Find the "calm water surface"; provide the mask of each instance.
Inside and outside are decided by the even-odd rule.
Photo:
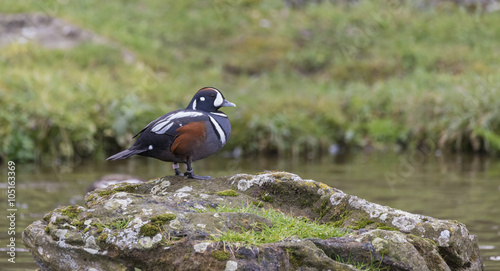
[[[304,178],[323,182],[351,194],[373,202],[412,212],[444,219],[452,219],[465,223],[470,231],[479,236],[481,254],[486,266],[486,270],[500,270],[500,160],[482,157],[466,157],[454,156],[446,157],[424,156],[419,153],[407,153],[399,155],[384,153],[354,155],[349,157],[326,157],[316,160],[303,161],[286,159],[268,159],[254,157],[237,159],[225,159],[217,156],[194,164],[196,173],[202,175],[220,176],[238,173],[254,173],[266,170],[286,170],[297,174]],[[82,204],[86,188],[103,175],[114,173],[123,173],[130,174],[146,179],[172,174],[170,164],[140,157],[126,161],[82,163],[71,170],[63,168],[42,168],[27,164],[17,164],[16,207],[16,239],[17,251],[15,264],[9,263],[7,252],[8,236],[6,179],[7,173],[6,165],[1,165],[3,180],[0,184],[3,217],[0,221],[0,250],[1,270],[33,270],[37,268],[21,241],[21,232],[30,223],[41,218],[48,212],[61,205]]]

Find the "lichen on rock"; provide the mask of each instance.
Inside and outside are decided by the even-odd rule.
[[[286,172],[266,172],[257,175],[241,174],[209,180],[194,180],[176,176],[164,177],[139,184],[119,184],[87,193],[85,206],[71,206],[57,208],[25,229],[23,239],[41,270],[130,270],[136,268],[143,270],[164,270],[165,266],[178,270],[358,270],[355,266],[371,265],[392,270],[483,270],[476,237],[470,234],[464,225],[456,221],[443,220],[402,211],[373,203],[312,180],[304,180],[294,174]],[[275,227],[271,221],[254,213],[240,212],[218,212],[218,208],[227,204],[234,206],[251,206],[264,210],[272,208],[288,214],[336,227],[342,227],[346,235],[323,239],[314,237],[299,239],[294,236],[285,236],[278,242],[265,243],[260,245],[225,242],[216,242],[214,236],[230,231],[244,233],[261,231],[263,227],[270,228]]]

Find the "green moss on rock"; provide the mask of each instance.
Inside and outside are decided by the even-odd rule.
[[[78,220],[74,219],[71,224],[77,228],[81,230],[83,230],[84,226],[83,222]]]
[[[220,261],[225,261],[229,259],[230,254],[228,252],[224,251],[220,251],[216,250],[211,252],[212,257]]]
[[[327,199],[325,199],[321,204],[319,208],[315,209],[315,210],[319,215],[319,219],[323,218],[330,210],[331,208],[332,207],[328,205],[329,200]]]
[[[349,217],[350,213],[349,211],[346,211],[338,215],[333,215],[330,217],[330,221],[332,222],[329,222],[332,226],[337,227],[342,227],[344,224],[345,220]]]
[[[43,217],[43,220],[48,223],[50,222],[50,219],[52,215],[52,211],[48,213]]]
[[[235,197],[239,195],[237,192],[231,189],[227,189],[229,190],[224,190],[216,193],[217,195],[222,196],[226,196]]]
[[[296,254],[293,249],[287,248],[285,250],[287,253],[289,259],[289,263],[294,267],[298,267],[301,266],[301,261],[297,256],[296,258]]]
[[[142,185],[140,184],[129,184],[131,185],[120,186],[116,188],[112,189],[118,192],[123,192],[132,193],[136,192],[138,187]]]
[[[109,190],[105,190],[97,191],[97,195],[98,195],[101,197],[105,197],[116,193],[119,192],[133,193],[137,192],[137,188],[140,187],[141,184],[128,184],[130,185],[125,185],[119,186]],[[88,198],[88,201],[92,201],[94,199],[92,196]]]
[[[293,176],[293,175],[287,172],[279,171],[277,172],[273,172],[272,175],[274,178],[280,179],[284,179],[287,180],[292,178]]]
[[[87,198],[87,202],[91,202],[94,201],[95,197],[95,194],[90,194]]]
[[[399,231],[399,229],[395,227],[388,226],[382,223],[377,223],[377,229],[385,230],[394,231]]]
[[[364,228],[368,225],[373,223],[376,222],[367,218],[362,218],[361,220],[354,222],[351,226],[352,229],[356,230]]]
[[[273,199],[275,198],[267,193],[264,194],[262,194],[258,197],[263,201],[266,202],[273,203],[275,199]]]
[[[108,237],[108,234],[106,233],[102,233],[104,234],[99,235],[98,240],[97,238],[98,242],[103,243],[105,243]]]
[[[172,213],[165,213],[167,214],[156,215],[158,216],[151,217],[151,223],[158,226],[175,219],[176,217],[176,215]]]
[[[109,195],[113,194],[117,192],[116,190],[101,190],[103,191],[98,191],[97,194],[101,197],[105,197]]]
[[[99,229],[105,228],[105,225],[101,223],[98,223],[94,222],[90,224],[90,225],[95,227]]]
[[[159,226],[148,223],[142,226],[141,226],[140,230],[140,234],[144,236],[147,236],[152,237],[159,233],[160,231],[160,230]]]
[[[73,206],[68,206],[65,208],[61,210],[61,214],[70,218],[76,218],[82,211],[83,210],[79,209],[79,206],[75,205],[71,205]]]

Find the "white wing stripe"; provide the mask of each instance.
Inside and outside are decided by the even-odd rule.
[[[222,117],[227,118],[227,115],[225,113],[219,112],[210,112],[210,114],[216,115]]]
[[[168,123],[161,128],[161,129],[157,131],[153,131],[158,134],[163,134],[171,128],[174,123],[172,122],[170,122]]]
[[[220,125],[213,117],[209,116],[210,120],[216,129],[216,131],[219,135],[220,140],[222,144],[225,144],[226,142],[226,137],[224,132],[221,126]]]
[[[164,120],[161,121],[157,123],[152,127],[151,131],[158,134],[164,134],[167,130],[171,128],[173,124],[173,120],[178,119],[189,117],[196,117],[204,115],[202,114],[204,113],[196,112],[178,112],[176,113],[171,115]]]
[[[151,131],[157,133],[157,131],[161,130],[161,129],[169,124],[169,120],[165,120],[157,123],[152,127]]]

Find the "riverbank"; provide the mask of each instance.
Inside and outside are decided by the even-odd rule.
[[[239,106],[227,112],[233,124],[233,133],[226,150],[240,149],[244,152],[284,153],[313,155],[350,148],[423,148],[455,151],[496,153],[500,148],[499,78],[493,76],[498,69],[499,18],[496,13],[473,12],[451,5],[442,5],[432,8],[364,2],[353,6],[321,4],[291,10],[280,1],[199,2],[185,1],[165,4],[156,0],[138,2],[106,3],[96,1],[41,3],[37,1],[18,1],[0,7],[0,13],[37,13],[57,18],[90,32],[106,42],[86,40],[71,48],[59,49],[38,46],[21,39],[3,46],[0,56],[1,107],[5,109],[0,116],[3,156],[15,160],[70,159],[82,157],[103,157],[130,144],[132,135],[153,119],[169,111],[185,107],[196,90],[208,85],[220,88],[228,99]],[[29,38],[33,28],[24,28],[23,35]],[[5,24],[1,31],[9,31]]]

